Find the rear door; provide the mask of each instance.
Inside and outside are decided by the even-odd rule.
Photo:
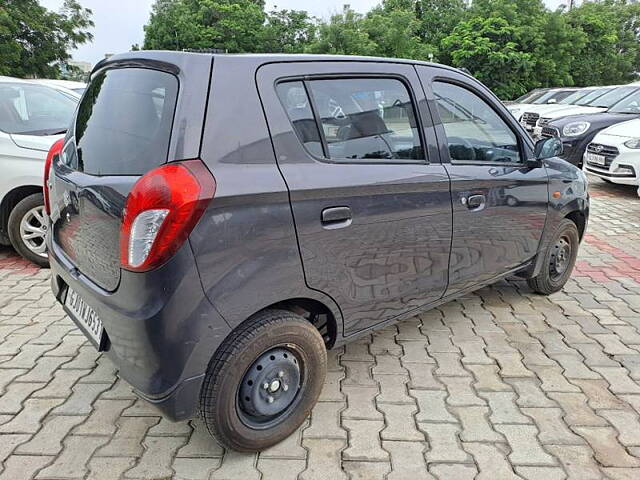
[[[451,235],[451,206],[448,175],[439,161],[435,137],[428,117],[423,93],[412,65],[359,62],[309,62],[305,63],[280,63],[263,66],[258,73],[258,83],[280,169],[288,186],[306,280],[309,287],[330,294],[342,309],[346,335],[397,316],[440,298],[446,289]]]
[[[428,96],[445,167],[450,176],[453,208],[453,234],[448,295],[485,283],[524,264],[536,255],[545,223],[548,203],[548,176],[544,166],[530,167],[524,161],[533,156],[532,143],[506,109],[486,87],[457,72],[434,67],[417,66],[418,73]]]
[[[77,270],[103,289],[112,291],[117,288],[120,278],[120,229],[124,205],[129,191],[141,175],[171,160],[196,158],[199,154],[204,108],[211,68],[211,56],[170,55],[174,62],[168,62],[151,52],[142,58],[142,54],[129,58],[119,58],[107,63],[104,68],[95,72],[78,108],[74,124],[67,135],[62,155],[53,167],[50,179],[52,235],[52,248],[66,257]]]

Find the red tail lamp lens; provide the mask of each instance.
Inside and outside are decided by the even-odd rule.
[[[215,193],[216,185],[214,177],[200,160],[188,160],[164,165],[147,173],[137,181],[127,198],[120,235],[120,252],[122,267],[128,270],[140,272],[151,270],[161,265],[174,255],[183,244],[201,217]]]

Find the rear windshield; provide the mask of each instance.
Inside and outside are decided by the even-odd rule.
[[[178,79],[171,74],[150,69],[124,68],[103,71],[93,78],[79,106],[75,128],[78,169],[92,175],[140,175],[166,162],[178,89]]]

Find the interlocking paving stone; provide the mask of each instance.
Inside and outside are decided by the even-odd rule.
[[[511,452],[508,456],[511,463],[515,465],[555,465],[556,463],[554,459],[542,449],[537,437],[538,433],[537,427],[533,425],[497,425],[496,429],[506,437],[508,443],[511,448]]]
[[[460,435],[461,440],[465,442],[498,442],[505,441],[503,437],[493,429],[488,420],[489,407],[454,407],[452,409],[462,423],[462,431]]]
[[[471,443],[463,443],[463,448],[472,455],[479,469],[479,473],[476,477],[476,480],[517,479],[519,478],[513,471],[505,455],[504,451],[505,447],[498,444]]]
[[[587,441],[595,453],[595,457],[600,464],[604,466],[619,467],[640,467],[640,459],[630,456],[617,439],[617,433],[615,429],[611,427],[573,427],[573,430]]]
[[[348,440],[349,438],[348,446],[342,453],[343,460],[358,461],[387,461],[389,458],[389,454],[381,448],[379,438],[380,432],[384,427],[383,421],[361,420],[343,420],[342,423],[349,433]]]
[[[303,460],[288,460],[264,458],[260,457],[258,461],[257,468],[262,474],[261,480],[296,480],[298,476],[306,467],[306,462]],[[205,479],[209,477],[201,477]]]
[[[21,445],[16,449],[16,453],[22,454],[43,455],[58,455],[63,449],[63,440],[73,428],[84,421],[86,417],[78,416],[53,416],[45,420],[43,427],[28,442]]]
[[[106,442],[108,438],[102,437],[72,436],[67,437],[64,443],[64,449],[54,462],[46,468],[38,473],[36,479],[61,478],[83,478],[87,471],[87,462],[97,448]]]
[[[426,459],[428,463],[461,462],[470,461],[470,457],[462,448],[458,439],[460,429],[460,425],[450,424],[420,424],[422,431],[426,433],[430,449],[426,452]]]
[[[477,474],[477,469],[474,465],[458,464],[434,464],[429,467],[429,471],[439,480],[449,480],[453,479],[458,480],[473,480]]]
[[[157,408],[137,398],[106,355],[99,353],[66,316],[49,291],[49,272],[32,266],[0,247],[0,479],[57,478],[83,478],[91,480],[123,480],[127,478],[307,480],[510,479],[640,479],[640,249],[640,204],[634,191],[593,181],[591,221],[573,274],[563,291],[547,297],[532,293],[521,279],[504,280],[364,337],[328,353],[328,371],[320,402],[309,419],[289,438],[257,455],[224,451],[208,434],[201,420],[176,423],[160,418]]]
[[[343,461],[342,465],[344,470],[349,476],[351,480],[384,480],[391,469],[390,463],[376,462],[361,462]]]
[[[387,480],[403,480],[407,479],[424,480],[432,480],[436,477],[428,473],[424,455],[427,448],[426,442],[385,441],[382,444],[383,448],[390,453],[392,470],[387,477]]]
[[[432,391],[410,390],[411,396],[415,398],[419,407],[419,411],[416,416],[417,421],[422,422],[457,422],[457,419],[451,414],[447,408],[445,400],[448,394],[446,391]]]
[[[178,437],[169,438],[163,437],[148,437],[143,441],[145,449],[143,454],[136,466],[125,473],[125,477],[138,479],[159,478],[171,477],[173,473],[171,466],[171,459],[179,448],[186,442],[186,438]]]
[[[6,480],[29,479],[39,470],[53,460],[53,457],[41,456],[42,455],[32,456],[21,456],[12,456],[6,461],[4,469],[0,475],[0,480]]]

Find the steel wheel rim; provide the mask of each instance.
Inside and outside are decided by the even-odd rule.
[[[22,242],[27,248],[31,252],[43,258],[47,258],[46,239],[47,226],[46,217],[44,206],[41,205],[33,208],[26,212],[20,222],[20,237]]]
[[[572,249],[570,240],[565,234],[557,240],[552,249],[549,268],[550,268],[550,275],[553,280],[557,280],[563,276],[567,271],[571,261]]]
[[[237,402],[237,411],[242,423],[253,429],[262,430],[273,427],[284,421],[297,406],[302,398],[301,392],[306,384],[304,364],[299,353],[289,345],[275,347],[266,351],[257,358],[247,370],[238,389]]]

